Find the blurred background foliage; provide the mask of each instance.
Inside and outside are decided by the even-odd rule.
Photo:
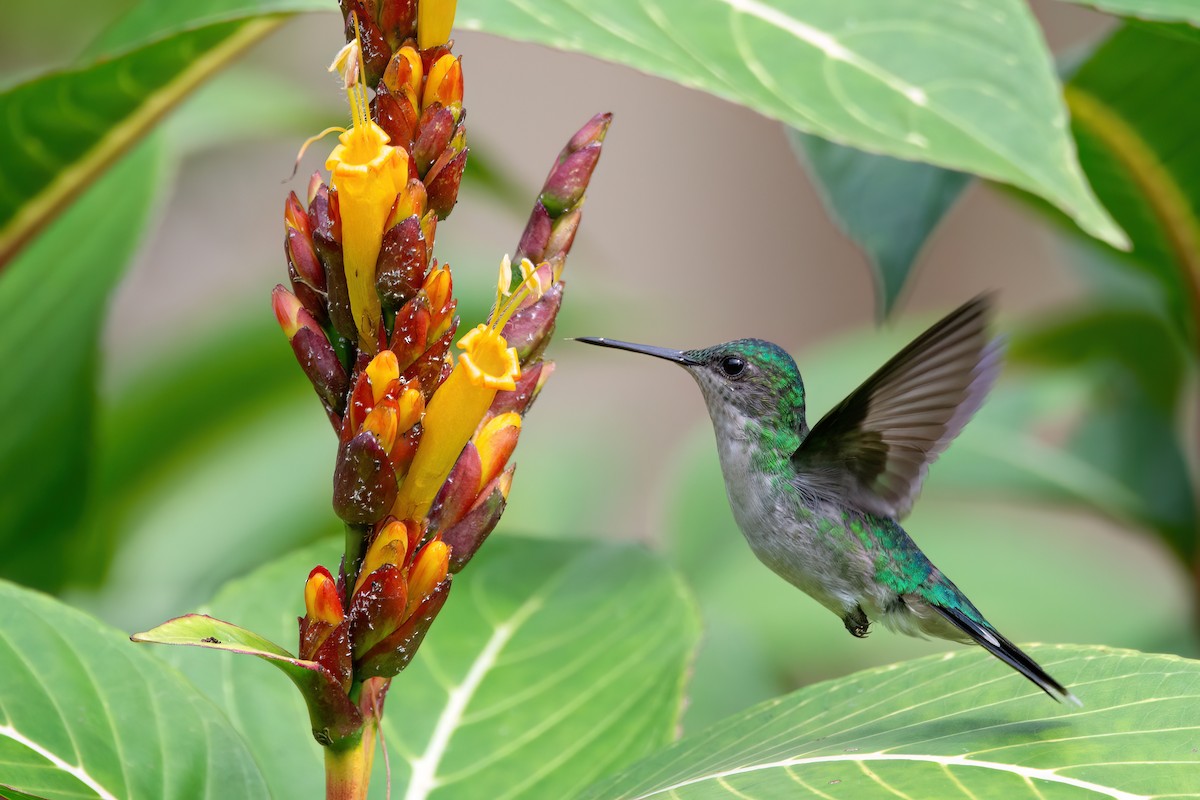
[[[613,107],[618,115],[568,277],[573,288],[558,327],[563,336],[595,333],[690,347],[748,334],[778,339],[798,355],[815,415],[832,406],[936,314],[981,289],[998,287],[1012,363],[989,402],[938,465],[908,526],[923,547],[1013,639],[1105,644],[1197,656],[1200,652],[1200,525],[1197,520],[1197,351],[1200,346],[1200,109],[1200,34],[1188,24],[1118,20],[1035,3],[1061,60],[1080,162],[1097,196],[1132,242],[1124,253],[1087,236],[1047,203],[1015,189],[985,189],[962,173],[866,153],[797,133],[788,135],[808,175],[792,160],[779,126],[742,109],[617,67],[465,33],[473,143],[464,194],[438,257],[458,267],[464,321],[483,317],[494,263],[515,241],[547,153],[591,111]],[[127,152],[128,141],[55,202],[65,209],[9,262],[1,277],[0,576],[55,593],[127,630],[191,609],[231,578],[338,529],[327,497],[333,439],[268,310],[269,286],[284,276],[279,217],[293,154],[304,137],[340,119],[342,99],[320,70],[338,45],[340,23],[323,13],[299,18],[204,85]],[[706,631],[685,723],[690,729],[799,685],[947,647],[879,632],[864,643],[754,561],[730,518],[703,408],[683,376],[578,351],[560,341],[550,355],[561,363],[519,451],[520,474],[501,530],[550,537],[635,539],[669,554],[700,599]],[[21,83],[102,41],[120,41],[137,21],[116,22],[135,2],[63,0],[50,27],[36,3],[10,8],[0,38],[5,103],[27,90],[35,102],[54,98],[54,77]],[[519,90],[559,109],[517,114]],[[46,144],[48,158],[80,144],[67,134]],[[189,55],[141,52],[158,65]],[[834,225],[862,247],[865,260],[844,244]],[[1028,265],[1030,240],[1042,260]]]

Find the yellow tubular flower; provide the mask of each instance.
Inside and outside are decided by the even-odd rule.
[[[359,77],[347,87],[353,118],[351,128],[339,134],[339,142],[325,163],[337,192],[341,220],[343,256],[351,309],[360,338],[359,347],[369,352],[378,351],[377,337],[381,316],[380,304],[375,285],[375,270],[386,222],[397,197],[404,192],[408,179],[408,159],[404,151],[389,145],[389,136],[370,119],[366,86]],[[346,70],[348,76],[356,71]]]
[[[424,430],[413,461],[392,508],[392,515],[398,518],[415,520],[424,518],[466,443],[470,440],[493,401],[497,390],[513,391],[521,372],[516,349],[509,347],[501,331],[526,298],[538,288],[535,275],[522,281],[515,292],[509,293],[507,276],[511,275],[511,264],[507,257],[501,263],[495,308],[488,323],[480,325],[463,336],[457,344],[464,352],[443,384],[435,392],[426,409],[423,421]]]
[[[513,390],[521,371],[517,355],[497,329],[482,323],[457,342],[464,351],[450,375],[433,396],[426,409],[422,437],[408,474],[400,488],[392,513],[399,519],[419,519],[424,517],[466,443],[470,439],[499,390]]]
[[[419,0],[418,9],[418,22],[417,26],[418,44],[422,50],[446,43],[449,39],[454,19],[456,8],[456,0]]]

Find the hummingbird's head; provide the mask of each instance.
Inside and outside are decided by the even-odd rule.
[[[577,341],[641,353],[671,361],[684,367],[694,378],[702,391],[714,422],[733,412],[750,419],[766,421],[799,431],[803,428],[805,403],[803,384],[795,362],[788,353],[775,344],[757,339],[741,339],[701,349],[681,351],[602,338],[580,337]]]

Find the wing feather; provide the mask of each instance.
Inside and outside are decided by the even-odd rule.
[[[802,478],[840,494],[860,509],[883,516],[903,517],[912,507],[929,467],[977,411],[1001,369],[1003,350],[1000,340],[990,339],[987,329],[991,316],[991,301],[983,295],[961,306],[916,338],[817,423],[791,458]]]

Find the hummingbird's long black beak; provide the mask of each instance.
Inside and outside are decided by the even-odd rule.
[[[667,360],[686,366],[693,366],[700,363],[687,355],[682,351],[667,348],[645,345],[598,337],[574,337],[576,341],[598,346],[624,350],[648,355]]]

